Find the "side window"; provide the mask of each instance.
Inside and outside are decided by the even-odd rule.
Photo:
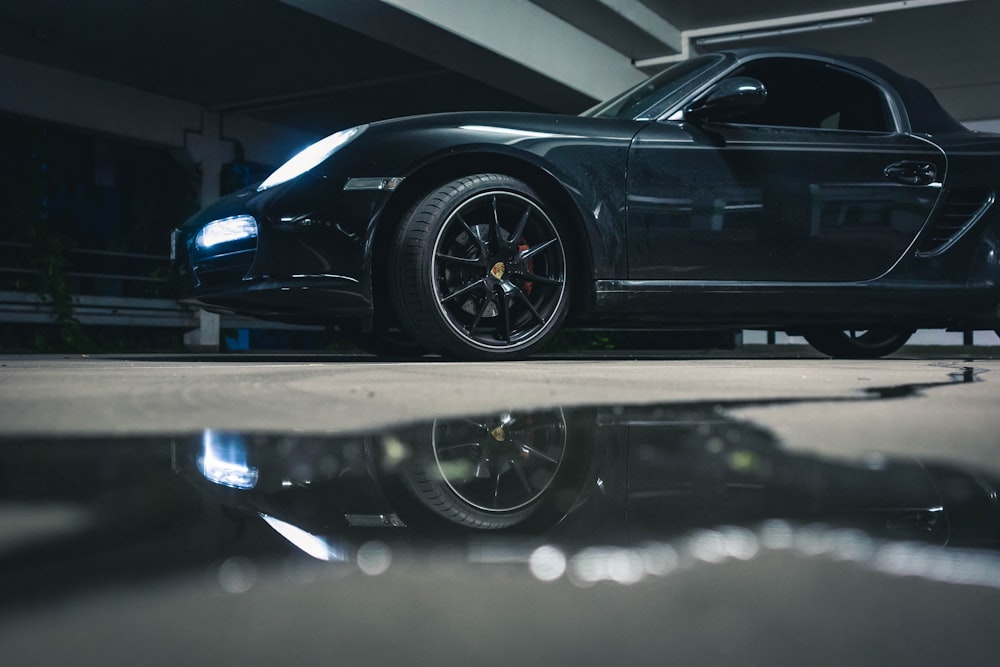
[[[780,126],[838,130],[887,132],[892,130],[891,117],[881,91],[872,83],[853,74],[824,63],[804,59],[774,58],[753,61],[736,71],[732,76],[750,76],[763,82],[767,90],[767,99],[759,109],[734,121],[741,124]]]

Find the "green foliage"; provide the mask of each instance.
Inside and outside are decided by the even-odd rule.
[[[197,167],[166,150],[98,137],[54,126],[10,118],[0,129],[0,141],[6,150],[0,157],[0,180],[6,187],[0,189],[0,241],[12,244],[0,248],[0,289],[36,293],[53,315],[55,326],[35,326],[29,336],[24,328],[10,327],[0,332],[3,349],[26,346],[37,351],[87,352],[97,349],[126,349],[136,332],[120,327],[112,335],[103,330],[96,336],[73,315],[73,293],[85,293],[167,298],[179,296],[184,285],[164,261],[73,254],[74,248],[167,256],[169,233],[197,208],[200,177]],[[75,277],[72,271],[88,273],[119,273],[159,278],[158,282],[119,282]],[[113,292],[104,292],[110,282]]]

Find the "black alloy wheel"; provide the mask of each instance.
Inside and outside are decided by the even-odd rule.
[[[427,507],[455,524],[482,529],[497,529],[510,527],[521,522],[533,513],[553,486],[567,452],[567,425],[562,409],[526,412],[508,412],[480,417],[438,420],[434,424],[429,447],[419,447],[409,464],[407,474],[411,489]]]
[[[803,335],[810,345],[820,352],[834,358],[861,359],[876,359],[890,354],[901,348],[910,338],[915,331],[911,329],[907,330],[879,328],[874,329],[840,330],[816,330]]]
[[[524,358],[541,347],[558,329],[568,310],[569,300],[566,247],[557,224],[552,220],[542,199],[525,183],[503,174],[483,174],[457,179],[426,196],[404,220],[395,242],[390,281],[395,309],[405,330],[417,341],[443,354],[466,360],[496,360]]]

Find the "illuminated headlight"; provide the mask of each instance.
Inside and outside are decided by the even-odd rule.
[[[197,464],[200,471],[207,480],[223,486],[245,490],[252,489],[256,486],[259,476],[259,468],[250,464],[250,455],[247,444],[240,435],[206,430],[203,434],[202,443],[203,447],[202,456],[198,458]]]
[[[214,221],[209,223],[199,231],[196,237],[196,244],[202,248],[210,248],[220,244],[257,237],[258,229],[255,219],[251,216],[241,215]]]
[[[362,125],[337,132],[311,145],[297,154],[276,170],[258,186],[257,190],[261,191],[293,179],[314,168],[365,130],[368,125]]]

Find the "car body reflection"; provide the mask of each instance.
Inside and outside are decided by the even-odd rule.
[[[509,411],[417,424],[389,432],[340,436],[246,436],[208,432],[195,441],[174,441],[174,468],[213,502],[262,520],[300,550],[322,560],[345,560],[358,546],[374,540],[414,545],[464,542],[562,546],[579,550],[593,545],[630,546],[676,538],[719,527],[755,528],[777,519],[796,525],[818,524],[860,530],[872,538],[994,548],[1000,545],[1000,484],[977,473],[942,464],[874,457],[858,462],[825,459],[785,449],[770,432],[749,422],[732,419],[712,406],[665,405]],[[252,489],[231,482],[255,477]]]

